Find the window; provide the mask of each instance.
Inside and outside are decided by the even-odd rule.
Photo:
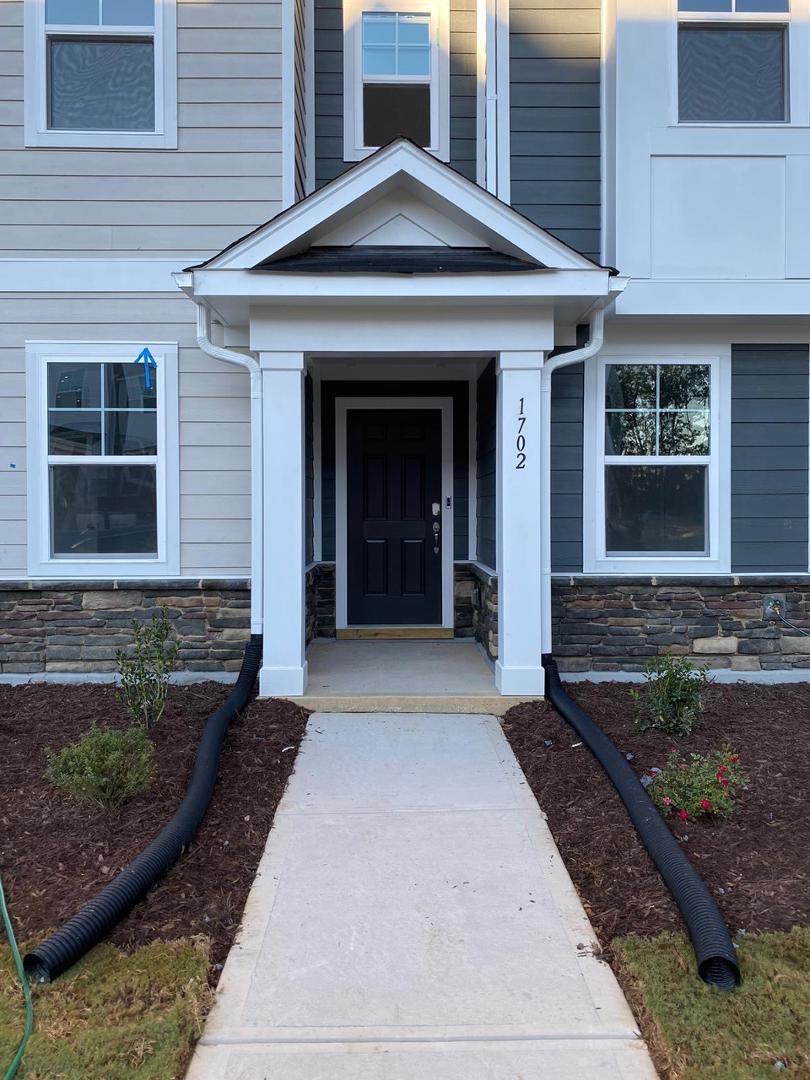
[[[725,569],[729,515],[720,509],[720,477],[725,457],[726,432],[721,432],[718,399],[723,395],[720,358],[693,360],[643,358],[600,359],[588,387],[594,403],[593,445],[586,448],[586,472],[593,470],[585,489],[595,490],[598,510],[585,553],[586,570],[687,572],[696,564],[704,569]],[[721,520],[726,523],[721,537]]]
[[[680,123],[769,123],[788,121],[788,60],[789,0],[679,0],[678,55],[678,106]]]
[[[26,145],[101,147],[163,148],[176,146],[176,68],[173,0],[46,0],[38,3],[28,0],[25,7],[26,25]]]
[[[150,347],[157,366],[153,369],[135,361],[144,346],[136,344],[93,345],[34,343],[28,345],[29,463],[29,569],[32,574],[143,576],[179,573],[177,543],[176,347],[170,346]]]
[[[385,0],[365,6],[362,0],[346,0],[344,7],[345,41],[344,76],[344,155],[347,160],[358,160],[399,137],[406,137],[445,160],[449,159],[449,79],[446,0],[432,0],[408,6],[399,6],[399,0]]]

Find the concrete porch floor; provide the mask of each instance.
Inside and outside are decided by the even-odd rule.
[[[289,699],[310,709],[335,712],[366,712],[370,711],[464,713],[473,711],[501,715],[515,704],[528,698],[502,696],[496,691],[493,669],[476,643],[468,639],[445,641],[342,641],[316,638],[307,650],[308,682],[305,696]]]

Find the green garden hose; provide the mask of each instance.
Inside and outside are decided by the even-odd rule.
[[[1,878],[0,879],[0,912],[18,976],[22,987],[25,1004],[25,1022],[23,1034],[14,1057],[5,1073],[5,1080],[11,1080],[15,1076],[23,1058],[33,1027],[33,1006],[30,988],[23,966],[10,918],[7,906]]]

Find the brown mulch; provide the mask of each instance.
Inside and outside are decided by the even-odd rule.
[[[727,743],[738,753],[751,785],[739,795],[734,818],[669,823],[672,830],[713,893],[733,933],[778,930],[810,924],[810,815],[807,802],[810,789],[810,686],[713,685],[704,692],[705,709],[700,727],[690,736],[679,738],[635,731],[633,703],[626,684],[567,684],[566,689],[624,752],[634,754],[632,765],[639,774],[665,764],[668,747],[675,745],[684,753],[720,749]],[[681,927],[677,911],[629,820],[620,799],[596,761],[570,728],[549,705],[522,704],[507,712],[503,727],[548,821],[565,862],[603,944],[615,936],[633,933],[646,936]]]
[[[59,925],[102,888],[149,843],[175,811],[184,794],[201,730],[208,716],[226,697],[230,689],[215,682],[172,688],[165,714],[153,731],[159,773],[150,792],[111,814],[83,809],[65,798],[46,778],[45,747],[58,749],[78,738],[95,720],[100,726],[125,727],[128,721],[111,687],[38,685],[0,688],[0,866],[17,934],[22,940]],[[225,740],[215,794],[197,837],[172,870],[115,930],[110,940],[129,949],[157,939],[167,940],[200,933],[212,939],[212,965],[221,965],[232,942],[279,801],[289,778],[308,714],[288,701],[254,700],[245,713],[231,725]]]

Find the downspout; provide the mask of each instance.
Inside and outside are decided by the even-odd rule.
[[[542,585],[541,608],[541,622],[543,649],[545,653],[552,653],[551,576],[551,381],[553,373],[562,368],[582,362],[599,354],[604,342],[605,309],[615,301],[615,294],[592,309],[589,322],[589,338],[584,346],[561,354],[546,361],[541,369],[541,472],[542,483],[541,504],[542,519],[541,530],[541,577]]]
[[[263,635],[263,554],[264,550],[263,533],[264,520],[263,501],[264,488],[263,479],[263,405],[260,364],[255,357],[213,344],[210,337],[211,327],[211,312],[205,302],[191,296],[197,307],[197,342],[200,349],[212,358],[247,369],[250,375],[251,421],[251,635]]]

